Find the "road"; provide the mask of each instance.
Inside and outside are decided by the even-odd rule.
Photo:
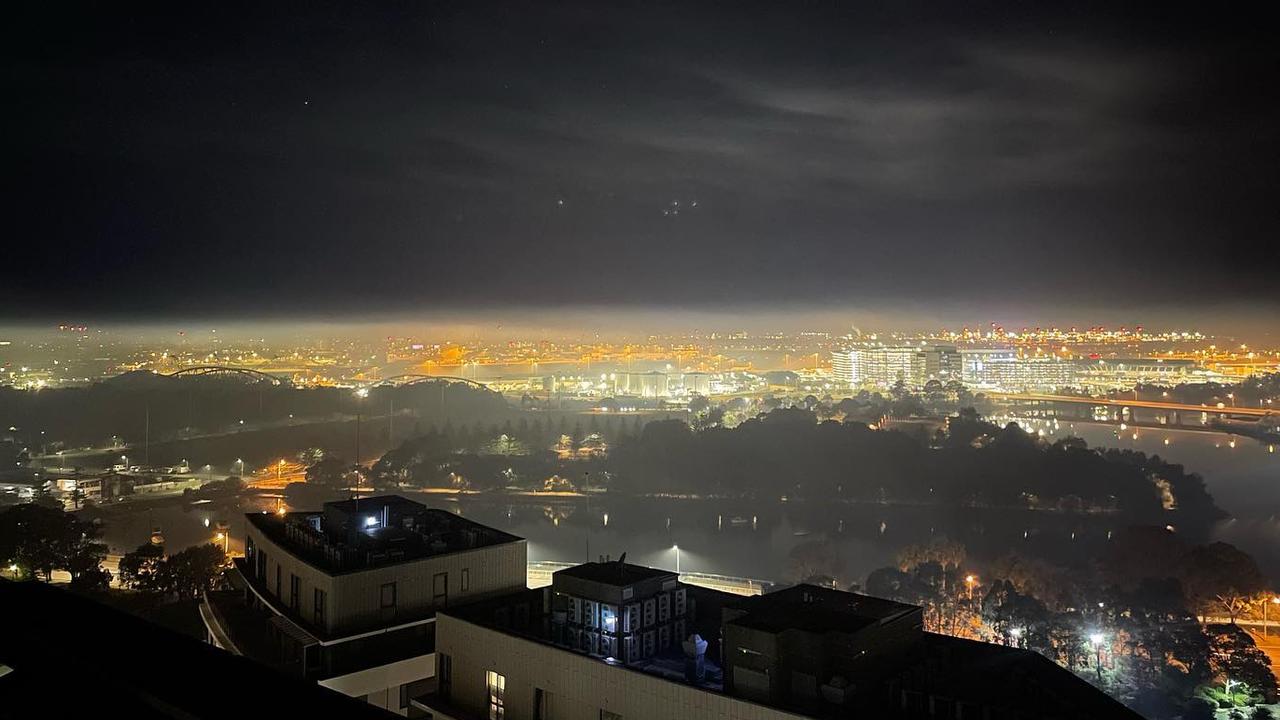
[[[1069,403],[1096,406],[1130,407],[1154,409],[1193,413],[1203,412],[1238,416],[1265,417],[1277,413],[1277,411],[1263,408],[1237,407],[1230,406],[1222,407],[1213,407],[1205,405],[1195,405],[1160,401],[1100,398],[1030,393],[990,393],[989,396],[995,399]]]
[[[1268,635],[1264,637],[1259,631],[1251,629],[1250,632],[1258,646],[1266,652],[1271,661],[1271,670],[1280,682],[1280,624],[1272,624],[1268,631]]]

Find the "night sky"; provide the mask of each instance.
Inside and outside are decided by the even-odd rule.
[[[4,318],[274,316],[519,308],[848,308],[936,307],[1026,308],[1185,306],[1204,302],[1264,306],[1280,298],[1279,65],[1270,23],[1240,7],[1110,13],[1083,4],[891,3],[892,11],[860,3],[549,3],[411,2],[353,5],[214,2],[9,8],[3,52],[6,237],[0,281],[0,313]]]

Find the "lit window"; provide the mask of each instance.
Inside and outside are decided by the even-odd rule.
[[[493,671],[486,671],[489,703],[489,720],[505,720],[505,705],[504,701],[505,689],[505,677]]]

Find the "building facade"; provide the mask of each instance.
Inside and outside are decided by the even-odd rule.
[[[600,562],[556,572],[550,585],[443,611],[439,614],[436,691],[411,699],[412,712],[440,720],[794,720],[800,718],[1060,718],[1071,720],[1138,717],[1070,672],[1029,651],[925,633],[920,607],[809,585],[743,598],[679,583],[668,573],[621,563]],[[616,653],[638,629],[617,621],[635,605],[678,589],[685,589],[684,622],[686,636],[670,645],[632,655]],[[597,602],[588,619],[570,617],[567,608],[575,601]],[[601,636],[584,645],[573,629]],[[649,631],[641,618],[640,634]]]
[[[434,675],[435,614],[445,608],[519,590],[525,587],[526,549],[525,540],[394,495],[325,504],[323,511],[246,515],[245,557],[236,560],[231,579],[235,590],[209,594],[201,608],[210,642],[396,712],[407,713],[407,698],[424,687]]]

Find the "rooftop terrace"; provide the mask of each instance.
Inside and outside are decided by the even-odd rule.
[[[251,524],[269,538],[310,564],[331,574],[341,574],[521,541],[519,537],[474,522],[447,511],[431,508],[402,497],[389,495],[326,503],[320,512],[293,512],[282,515],[268,514],[250,514],[246,516]]]

